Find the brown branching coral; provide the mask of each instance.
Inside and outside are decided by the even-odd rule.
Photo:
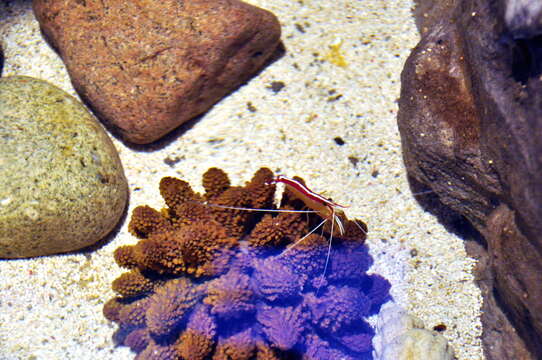
[[[212,200],[211,207],[214,219],[225,227],[229,234],[236,237],[240,236],[250,220],[254,216],[249,212],[244,210],[240,210],[226,207],[247,208],[251,208],[250,195],[245,188],[237,187],[231,187],[217,197]]]
[[[131,269],[137,267],[138,262],[135,255],[133,246],[121,246],[114,251],[114,258],[116,262],[119,266],[124,268]]]
[[[124,307],[125,304],[123,304],[122,299],[123,298],[117,297],[113,298],[112,298],[105,303],[103,309],[103,314],[106,319],[110,321],[119,322],[119,314],[120,310]]]
[[[244,187],[231,187],[222,192],[214,198],[209,199],[213,213],[213,218],[224,226],[232,236],[241,236],[251,224],[254,219],[261,217],[257,212],[235,209],[230,208],[235,207],[259,209],[267,209],[271,208],[274,200],[275,185],[269,184],[273,177],[272,172],[266,168],[259,169],[249,183]]]
[[[133,352],[139,353],[143,351],[151,343],[151,338],[148,329],[144,328],[140,328],[135,330],[128,334],[124,340],[124,345],[128,346]]]
[[[289,213],[285,212],[277,215],[278,216],[265,215],[259,223],[255,226],[248,239],[249,242],[253,247],[263,249],[271,247],[275,247],[289,243],[305,234],[309,231],[307,221],[304,219],[302,214],[296,213]],[[282,208],[285,210],[291,209],[289,207]]]
[[[146,297],[136,300],[127,304],[121,308],[118,314],[118,322],[121,326],[126,327],[141,327],[145,325],[146,317],[146,313],[149,306],[149,299],[151,299]]]
[[[171,177],[164,177],[160,182],[159,189],[162,196],[167,206],[174,211],[178,207],[187,202],[202,200],[201,196],[195,193],[187,182]]]
[[[176,352],[175,347],[168,345],[163,345],[155,342],[151,340],[145,349],[136,356],[135,360],[181,360],[180,356]]]
[[[357,328],[348,321],[358,321],[387,297],[386,283],[364,275],[369,263],[364,254],[365,225],[353,223],[340,214],[346,230],[340,237],[336,231],[329,267],[336,275],[327,275],[328,281],[318,282],[323,273],[329,243],[327,237],[314,234],[305,237],[314,225],[323,221],[316,213],[263,213],[235,208],[274,209],[274,175],[269,169],[261,168],[245,186],[232,186],[226,174],[221,169],[211,168],[203,176],[204,195],[194,192],[187,182],[166,176],[160,183],[160,192],[167,206],[160,211],[140,205],[134,210],[129,226],[129,232],[140,240],[136,245],[118,247],[113,256],[120,266],[129,270],[113,282],[113,289],[119,296],[106,303],[103,311],[106,318],[119,324],[123,343],[137,353],[136,360],[221,360],[274,360],[284,358],[301,359],[306,354],[338,354],[351,352],[354,359],[363,347],[342,346],[352,339],[371,338],[365,327]],[[306,210],[305,203],[287,191],[283,197],[280,210]],[[340,318],[340,326],[331,326],[334,317]],[[356,294],[356,301],[348,301],[348,294]],[[345,309],[351,305],[364,310],[358,311]],[[343,295],[338,299],[333,298],[333,291]],[[328,236],[330,228],[323,228]]]
[[[205,360],[208,356],[213,350],[214,343],[212,339],[205,335],[204,335],[197,331],[189,328],[182,333],[176,345],[176,351],[182,359]]]
[[[184,272],[198,276],[205,276],[214,275],[221,272],[220,264],[213,263],[214,260],[224,259],[227,253],[232,247],[236,246],[238,241],[236,238],[230,237],[224,228],[215,223],[196,223],[179,230],[180,234],[181,252],[183,261],[185,265]]]
[[[204,360],[212,353],[215,342],[216,330],[216,325],[213,319],[209,314],[209,310],[207,306],[199,305],[191,315],[186,328],[175,344],[177,352],[183,359]]]
[[[152,235],[147,239],[142,240],[134,246],[131,245],[138,268],[150,270],[160,274],[169,273],[175,274],[181,272],[183,265],[180,250],[180,244],[175,239],[175,231],[169,231],[167,232],[162,232]]]
[[[260,340],[257,344],[257,351],[256,360],[280,360],[280,358],[272,348],[264,342]]]
[[[251,195],[251,204],[253,208],[271,208],[273,204],[275,190],[276,186],[271,183],[274,178],[272,171],[267,168],[260,168],[255,174],[249,183],[247,183],[246,187],[248,191]]]
[[[134,297],[138,296],[143,295],[152,291],[156,284],[152,279],[142,273],[142,271],[136,268],[128,272],[121,275],[120,277],[113,281],[112,287],[115,292],[124,297]]]
[[[223,260],[228,250],[237,245],[237,239],[229,236],[225,228],[214,222],[207,223],[197,222],[192,224],[183,226],[170,231],[156,233],[141,241],[133,247],[133,257],[140,268],[153,270],[160,273],[171,274],[189,273],[198,276],[208,276],[218,274],[221,270],[220,264],[216,263],[217,259]],[[122,247],[122,254],[129,253],[130,247]],[[130,257],[126,255],[121,260]],[[124,262],[118,264],[123,266]]]
[[[128,226],[128,229],[131,234],[139,238],[147,238],[149,234],[167,231],[172,228],[165,217],[158,211],[146,205],[144,206],[139,206],[134,209],[131,220]]]
[[[203,175],[202,184],[206,192],[205,194],[205,198],[208,199],[216,198],[217,197],[230,187],[231,183],[226,173],[221,169],[215,168],[211,168]]]

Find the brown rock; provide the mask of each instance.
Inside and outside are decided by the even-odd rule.
[[[167,0],[110,1],[86,0],[34,0],[33,8],[42,30],[50,42],[59,52],[69,71],[74,87],[106,124],[112,125],[129,141],[136,143],[148,143],[154,141],[186,121],[204,112],[221,98],[244,82],[258,70],[276,49],[280,36],[280,26],[275,16],[269,12],[236,0],[195,0],[189,1]]]
[[[417,25],[424,36],[407,61],[402,76],[402,87],[398,119],[407,170],[410,177],[435,191],[441,202],[467,218],[484,237],[480,245],[468,244],[467,251],[480,259],[477,276],[484,298],[483,320],[484,328],[484,347],[488,359],[542,359],[542,210],[542,84],[542,70],[541,11],[530,1],[448,0],[437,6],[431,1],[419,0]]]

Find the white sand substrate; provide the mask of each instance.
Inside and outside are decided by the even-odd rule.
[[[300,175],[310,187],[342,204],[348,204],[347,216],[364,219],[369,228],[368,246],[375,262],[370,271],[381,274],[391,282],[394,300],[425,321],[427,328],[443,323],[448,327],[444,334],[454,347],[459,360],[482,360],[480,311],[482,295],[473,282],[472,269],[476,262],[466,256],[463,240],[447,232],[432,215],[423,211],[409,189],[403,164],[396,120],[401,71],[405,60],[418,39],[408,0],[325,1],[321,0],[253,0],[249,2],[273,11],[281,21],[286,53],[247,84],[221,101],[203,116],[158,144],[131,148],[114,138],[129,182],[131,195],[128,214],[138,205],[147,204],[159,209],[163,206],[157,185],[163,176],[176,176],[188,181],[200,190],[201,175],[210,167],[216,166],[226,170],[234,184],[243,184],[262,165],[288,176]],[[132,359],[134,355],[125,347],[115,347],[110,337],[117,327],[102,317],[102,304],[114,295],[109,285],[122,271],[113,261],[112,253],[118,246],[137,242],[126,232],[128,217],[106,245],[93,252],[0,262],[0,360],[61,359]],[[42,38],[29,1],[0,1],[0,39],[6,59],[3,75],[28,75],[47,80],[75,95],[62,62]],[[283,82],[286,86],[276,94],[270,88],[271,82]],[[341,147],[334,140],[337,136],[345,141]]]

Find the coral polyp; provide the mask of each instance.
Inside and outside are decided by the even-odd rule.
[[[262,168],[243,186],[232,186],[226,174],[221,169],[211,168],[203,176],[204,194],[195,193],[187,182],[166,176],[160,183],[160,192],[167,206],[160,211],[143,205],[134,209],[128,229],[140,241],[135,245],[119,247],[114,254],[117,264],[129,270],[113,282],[113,290],[119,295],[104,305],[104,316],[120,326],[116,338],[137,354],[136,359],[184,360],[315,359],[370,359],[372,330],[364,318],[376,312],[389,297],[390,284],[380,276],[366,274],[372,262],[364,243],[367,227],[360,221],[354,222],[341,215],[345,231],[341,235],[334,231],[328,266],[326,271],[330,227],[324,227],[321,234],[305,235],[322,221],[316,213],[265,213],[240,209],[278,209],[274,204],[275,191],[274,176],[270,169]],[[280,203],[280,210],[306,210],[305,203],[286,190]]]

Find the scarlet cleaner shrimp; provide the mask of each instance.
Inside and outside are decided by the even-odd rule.
[[[262,187],[274,187],[274,185],[279,183],[284,184],[285,188],[282,201],[280,208],[260,208],[237,206],[230,206],[206,201],[205,205],[215,208],[224,210],[258,212],[296,213],[315,214],[319,216],[322,220],[316,225],[306,234],[296,239],[285,249],[280,256],[284,256],[297,245],[301,243],[321,227],[323,232],[329,233],[326,259],[324,267],[317,289],[317,295],[324,280],[328,267],[331,254],[333,236],[349,240],[364,241],[367,233],[366,225],[362,222],[357,220],[352,221],[347,219],[342,209],[347,208],[347,206],[341,205],[313,191],[305,185],[305,182],[300,178],[291,178],[281,175],[277,175],[276,177],[272,177],[261,184]],[[210,169],[210,171],[218,171],[218,169]]]

